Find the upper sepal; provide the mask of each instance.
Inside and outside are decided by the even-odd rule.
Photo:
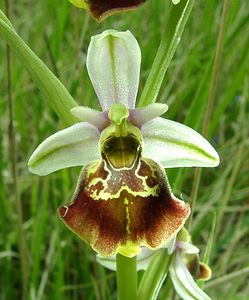
[[[216,167],[219,163],[219,156],[215,150],[207,140],[193,129],[177,122],[161,118],[156,118],[146,123],[141,127],[144,143],[144,152],[143,156],[153,158],[161,163],[163,167],[167,168],[178,167]]]
[[[128,31],[124,32],[120,32],[113,30],[107,30],[100,34],[92,37],[88,50],[87,61],[87,66],[88,72],[103,111],[109,110],[110,107],[115,103],[123,103],[128,108],[133,109],[135,106],[135,102],[138,89],[141,57],[141,52],[138,44],[134,36]]]
[[[165,113],[168,109],[168,107],[166,104],[158,103],[154,103],[145,107],[133,109],[130,110],[129,121],[136,126],[140,128],[141,128],[142,125],[151,120],[160,116]]]

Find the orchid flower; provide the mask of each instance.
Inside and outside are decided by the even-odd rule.
[[[189,206],[173,195],[163,168],[199,166],[212,167],[219,165],[219,157],[213,147],[199,134],[190,128],[179,123],[158,117],[167,111],[167,105],[156,103],[143,108],[134,108],[138,89],[141,55],[139,46],[135,38],[129,31],[119,32],[112,30],[108,30],[100,34],[92,37],[87,56],[87,69],[94,88],[102,108],[101,112],[90,108],[78,106],[72,109],[72,114],[80,120],[77,124],[56,133],[49,137],[39,145],[30,158],[28,163],[30,171],[35,174],[42,176],[67,167],[84,166],[80,175],[77,187],[70,204],[59,208],[58,213],[64,223],[83,240],[89,244],[95,251],[103,256],[108,256],[119,253],[131,258],[138,254],[144,246],[150,249],[157,249],[173,238],[182,227],[190,212]]]
[[[121,11],[128,10],[136,9],[139,6],[143,4],[146,0],[119,0],[117,1],[113,0],[109,1],[97,0],[89,0],[91,1],[83,0],[70,0],[70,2],[79,8],[83,8],[89,11],[94,18],[99,21],[101,21],[113,14]]]
[[[202,289],[200,289],[195,280],[200,280],[205,281],[211,279],[211,270],[207,265],[199,261],[199,249],[191,243],[190,237],[186,229],[183,227],[178,236],[171,239],[171,244],[166,244],[161,248],[168,248],[168,254],[173,256],[169,270],[169,275],[173,283],[175,290],[180,297],[185,300],[212,300]],[[137,271],[142,270],[146,271],[150,263],[160,251],[153,251],[144,247],[141,252],[137,257]],[[98,254],[97,255],[97,261],[106,268],[113,271],[116,271],[116,256],[104,257]],[[163,249],[159,250],[163,252]]]
[[[96,20],[101,21],[108,17],[109,16],[122,11],[127,10],[131,10],[135,9],[139,6],[146,2],[146,0],[117,0],[119,1],[111,0],[106,1],[100,0],[69,0],[72,4],[79,8],[87,9]],[[172,0],[173,4],[177,4],[181,1],[179,0]]]

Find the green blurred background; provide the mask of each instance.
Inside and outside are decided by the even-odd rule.
[[[103,268],[95,262],[95,253],[68,230],[57,217],[56,210],[59,205],[68,203],[75,187],[80,168],[67,169],[42,178],[29,174],[26,161],[40,142],[53,133],[62,128],[62,124],[47,101],[33,83],[29,75],[18,60],[12,54],[12,89],[18,190],[16,194],[11,170],[12,166],[8,137],[9,117],[8,110],[6,44],[0,39],[0,299],[9,300],[21,299],[21,282],[20,257],[18,247],[18,212],[15,198],[17,193],[21,200],[27,258],[28,293],[26,299],[39,300],[116,299],[115,274]],[[204,286],[205,290],[213,299],[242,300],[249,299],[249,160],[249,106],[248,102],[249,84],[249,1],[230,0],[228,10],[220,64],[218,68],[213,110],[209,122],[208,138],[221,156],[221,165],[214,169],[203,169],[198,192],[196,209],[191,230],[193,241],[200,249],[203,257],[216,211],[217,217],[216,234],[209,263],[213,271],[213,278]],[[160,0],[150,0],[138,10],[113,16],[98,25],[85,11],[76,9],[66,0],[10,1],[11,13],[10,19],[21,36],[34,51],[62,81],[79,104],[95,108],[99,106],[85,67],[87,49],[91,36],[109,28],[120,30],[130,30],[138,40],[142,51],[140,95],[154,59],[161,36],[165,33],[170,1]],[[213,68],[214,59],[223,6],[223,1],[209,0],[198,0],[195,4],[176,52],[165,77],[158,100],[169,105],[166,117],[183,123],[202,133]],[[167,170],[174,193],[188,202],[191,197],[195,170],[187,168]],[[166,287],[163,287],[159,299],[165,299]],[[0,9],[5,10],[4,0],[0,0]],[[172,294],[172,299],[179,299]]]

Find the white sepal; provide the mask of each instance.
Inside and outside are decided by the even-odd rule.
[[[44,176],[55,171],[65,168],[75,166],[81,166],[86,164],[101,157],[98,148],[99,132],[93,125],[86,123],[78,123],[74,125],[58,132],[50,136],[40,144],[29,159],[28,164],[30,172],[42,176]]]
[[[180,167],[216,167],[219,163],[219,156],[215,150],[207,140],[193,129],[177,122],[161,118],[156,118],[144,124],[141,129],[144,142],[144,151],[143,156],[146,157],[151,158],[161,163],[163,167],[167,168]]]
[[[123,103],[128,108],[133,109],[135,106],[135,102],[137,94],[139,81],[140,72],[141,52],[138,44],[134,36],[128,31],[124,32],[120,32],[113,30],[107,30],[100,34],[92,37],[88,50],[87,59],[87,66],[88,72],[103,111],[108,110],[115,102]]]

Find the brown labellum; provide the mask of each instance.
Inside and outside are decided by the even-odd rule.
[[[183,225],[189,214],[190,210],[189,206],[182,201],[178,200],[171,192],[164,170],[156,163],[152,159],[141,158],[137,155],[132,155],[133,151],[133,147],[128,147],[129,143],[123,149],[128,152],[124,154],[129,156],[127,165],[115,159],[112,153],[103,160],[92,163],[83,168],[76,191],[70,205],[59,208],[59,214],[64,223],[83,240],[89,244],[97,252],[102,255],[107,256],[120,252],[119,250],[132,245],[135,247],[140,246],[146,246],[152,249],[159,248],[177,233]],[[116,141],[112,141],[119,149],[121,144]],[[133,256],[138,253],[132,252],[128,256]]]

